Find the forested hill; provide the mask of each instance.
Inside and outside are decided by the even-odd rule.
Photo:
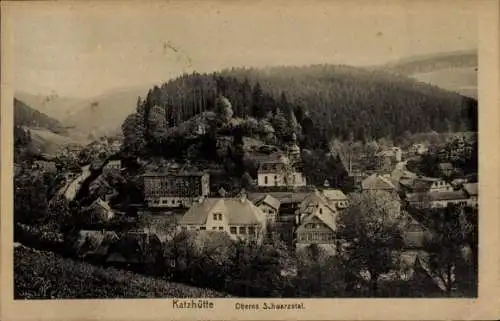
[[[57,134],[65,133],[66,129],[64,127],[60,122],[34,109],[27,105],[23,102],[15,98],[14,99],[14,125],[19,126],[33,127],[45,129]]]
[[[333,138],[346,139],[351,138],[363,140],[386,137],[397,138],[406,131],[412,132],[477,130],[477,101],[404,77],[378,71],[345,66],[317,65],[306,67],[277,67],[265,69],[233,69],[211,74],[191,74],[182,76],[150,90],[145,100],[138,102],[137,113],[130,116],[124,125],[130,130],[135,126],[141,126],[146,136],[155,128],[175,126],[195,115],[214,108],[216,99],[220,95],[228,97],[235,117],[246,118],[250,117],[279,126],[283,117],[292,123],[297,123],[297,134],[303,147],[318,147]],[[155,133],[161,135],[161,129]]]

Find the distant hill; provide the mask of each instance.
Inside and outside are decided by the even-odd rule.
[[[60,134],[65,134],[66,130],[62,123],[31,107],[22,101],[14,97],[14,124],[18,126],[23,126],[33,128],[39,128],[47,130],[53,133]]]
[[[31,107],[22,101],[14,97],[14,122],[15,128],[14,133],[16,152],[20,152],[21,149],[27,148],[34,153],[53,153],[62,147],[70,144],[75,143],[74,139],[69,137],[67,128],[62,123]]]
[[[99,137],[103,135],[115,135],[120,132],[120,127],[127,116],[135,111],[137,100],[139,96],[144,96],[147,92],[147,88],[133,88],[131,89],[125,89],[108,93],[86,100],[80,101],[69,110],[63,119],[64,124],[71,127],[77,132],[86,136],[90,135],[94,137]]]
[[[35,109],[59,121],[63,121],[73,109],[81,103],[85,99],[79,98],[67,97],[63,97],[56,94],[49,95],[33,94],[19,91],[15,93],[15,97]]]
[[[277,145],[284,145],[295,134],[301,148],[326,150],[331,139],[350,140],[367,140],[385,138],[394,140],[412,133],[427,132],[477,131],[477,100],[418,81],[406,76],[379,70],[333,65],[315,65],[299,67],[276,67],[260,69],[248,68],[234,68],[209,74],[186,74],[161,85],[151,88],[134,113],[129,116],[122,126],[125,138],[124,145],[137,152],[153,151],[153,154],[162,154],[168,149],[175,150],[172,144],[164,145],[170,139],[174,139],[171,134],[183,128],[197,127],[183,123],[210,110],[220,114],[219,96],[227,97],[233,119],[249,120],[241,126],[245,136],[249,136],[270,141],[274,140]],[[214,140],[208,136],[205,146],[207,151]]]
[[[421,56],[416,56],[407,58],[376,67],[374,69],[382,70],[414,78],[414,79],[434,85],[444,89],[456,92],[473,98],[477,98],[477,79],[478,57],[476,49],[475,50],[459,51]]]

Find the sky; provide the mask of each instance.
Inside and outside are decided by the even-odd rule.
[[[184,72],[209,72],[235,66],[305,65],[322,63],[343,64],[358,66],[379,64],[410,56],[460,50],[477,49],[477,25],[476,12],[470,2],[448,1],[415,2],[391,1],[302,1],[188,1],[162,2],[65,2],[9,3],[6,10],[7,42],[10,52],[11,80],[13,89],[36,94],[56,93],[61,96],[89,97],[121,88],[148,86],[162,83]]]

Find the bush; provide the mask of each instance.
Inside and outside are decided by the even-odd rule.
[[[132,298],[173,297],[177,298],[186,297],[226,297],[229,295],[210,290],[193,287],[144,276],[112,268],[103,268],[94,266],[90,264],[62,258],[50,252],[39,252],[19,245],[14,251],[14,299],[53,299],[86,298]]]

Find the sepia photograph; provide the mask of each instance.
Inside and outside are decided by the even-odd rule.
[[[235,311],[280,310],[306,310],[307,299],[418,298],[478,298],[480,217],[478,134],[479,19],[476,8],[467,1],[456,6],[438,4],[434,9],[404,1],[385,2],[387,11],[369,1],[343,7],[319,2],[300,11],[300,3],[263,6],[262,2],[155,2],[143,4],[122,2],[97,3],[49,2],[34,4],[11,1],[1,5],[5,15],[12,98],[12,215],[12,238],[12,296],[14,301],[84,299],[170,299],[172,309],[212,309],[216,298],[238,299],[231,306]]]

